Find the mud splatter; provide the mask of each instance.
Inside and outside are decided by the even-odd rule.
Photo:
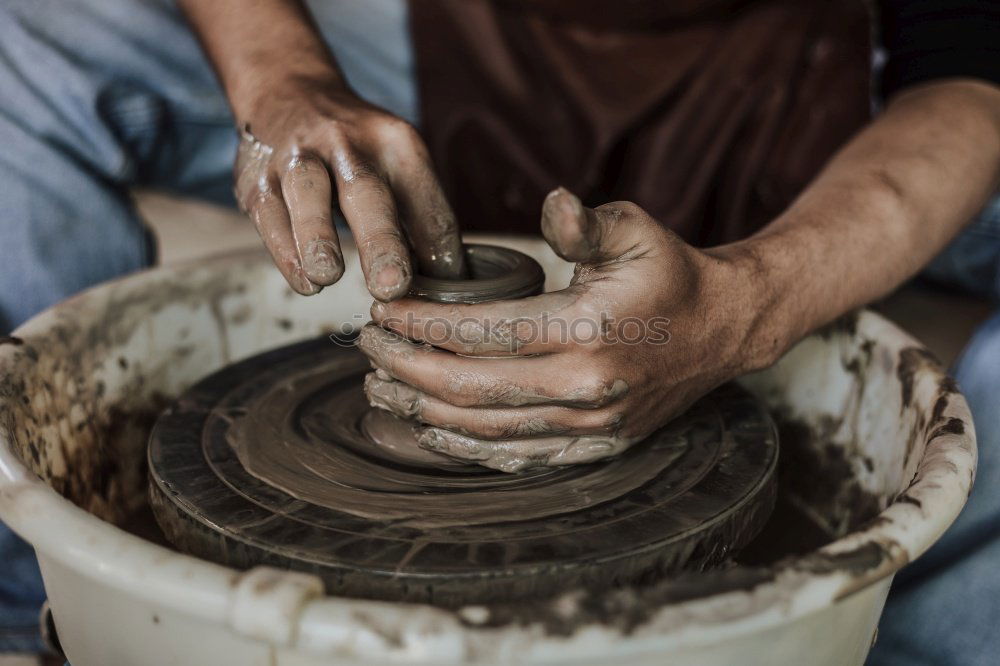
[[[223,297],[246,291],[237,279],[224,280],[204,269],[205,279],[183,284],[171,279],[151,280],[145,289],[120,290],[112,284],[102,297],[91,292],[75,296],[50,313],[52,320],[41,336],[21,332],[0,362],[0,433],[10,442],[27,467],[73,503],[103,519],[117,524],[144,503],[146,483],[144,445],[150,426],[170,398],[159,388],[177,358],[173,353],[152,361],[115,353],[158,312],[168,307],[187,304],[193,308],[219,302]]]
[[[885,499],[863,488],[858,479],[858,465],[865,465],[862,459],[855,460],[849,456],[845,447],[832,441],[831,436],[840,428],[840,422],[834,419],[820,420],[817,426],[811,426],[803,421],[778,414],[776,418],[782,450],[779,472],[779,485],[794,503],[807,508],[814,519],[832,537],[840,537],[876,516],[887,504]]]
[[[708,572],[683,574],[672,579],[621,588],[604,593],[576,590],[547,601],[516,604],[497,604],[478,608],[474,614],[460,612],[458,616],[466,626],[494,627],[539,625],[550,636],[569,637],[588,624],[615,628],[625,637],[649,622],[666,606],[715,595],[737,592],[749,592],[762,585],[776,582],[781,577],[793,577],[797,574],[820,575],[842,573],[858,575],[899,563],[899,548],[893,544],[866,542],[853,549],[838,553],[816,552],[802,557],[785,559],[771,567],[734,566]],[[848,588],[840,592],[841,599],[855,590]]]
[[[901,385],[902,409],[909,407],[912,401],[914,389],[914,382],[917,375],[921,370],[930,367],[938,369],[942,367],[940,362],[930,351],[923,347],[909,347],[899,351],[899,359],[897,367],[897,376]]]

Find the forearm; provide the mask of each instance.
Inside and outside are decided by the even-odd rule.
[[[718,249],[720,256],[731,258],[753,277],[754,298],[747,319],[746,344],[750,367],[766,366],[800,338],[845,312],[884,296],[930,261],[984,204],[1000,182],[1000,88],[983,83],[956,80],[934,83],[907,91],[892,101],[881,116],[849,142],[783,215],[750,239]]]
[[[238,123],[257,127],[265,110],[268,97],[286,94],[297,88],[346,88],[346,83],[333,58],[302,2],[294,0],[179,0],[179,4],[193,27],[218,74]]]

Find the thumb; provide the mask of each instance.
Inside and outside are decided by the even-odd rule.
[[[643,215],[636,219],[630,219],[637,216],[626,215],[622,205],[610,204],[594,209],[584,206],[579,198],[564,188],[559,187],[548,194],[543,204],[541,225],[544,238],[556,253],[565,260],[578,263],[599,263],[615,260],[639,246]]]

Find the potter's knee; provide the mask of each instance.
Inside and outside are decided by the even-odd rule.
[[[954,374],[966,396],[984,391],[1000,391],[1000,312],[996,312],[983,324],[975,332],[960,356],[953,370]]]

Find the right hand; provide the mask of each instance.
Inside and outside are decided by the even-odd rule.
[[[235,168],[235,194],[242,209],[249,214],[279,270],[296,292],[308,296],[337,281],[344,272],[344,260],[332,218],[334,189],[340,209],[355,238],[368,289],[376,300],[387,302],[407,294],[413,272],[407,240],[411,243],[420,272],[433,277],[458,278],[465,274],[464,257],[457,222],[434,173],[426,147],[416,130],[407,122],[361,100],[348,91],[329,92],[327,86],[308,86],[296,81],[292,91],[273,89],[253,119],[253,125],[242,132]]]

